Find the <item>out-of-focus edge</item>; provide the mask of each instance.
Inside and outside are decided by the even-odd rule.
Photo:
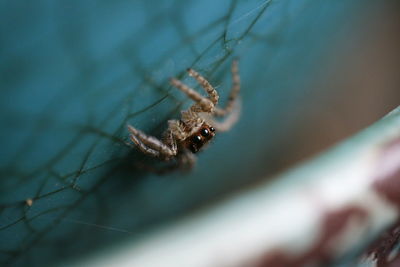
[[[167,227],[138,242],[123,246],[86,260],[83,266],[164,266],[189,266],[193,267],[218,266],[254,266],[293,267],[310,265],[317,266],[327,266],[331,264],[370,266],[400,266],[399,244],[400,234],[400,106],[382,119],[361,132],[315,158],[276,177],[272,181],[248,190],[196,215]]]

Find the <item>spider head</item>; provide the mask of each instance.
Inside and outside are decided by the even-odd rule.
[[[215,136],[215,128],[206,124],[203,124],[201,128],[195,133],[186,140],[188,140],[186,144],[188,149],[193,153],[196,153],[206,144]]]

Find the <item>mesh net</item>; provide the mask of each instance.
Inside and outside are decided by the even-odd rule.
[[[274,154],[272,144],[282,132],[271,128],[281,115],[285,117],[291,106],[310,90],[306,88],[312,63],[322,55],[331,35],[342,21],[363,2],[303,0],[295,1],[235,1],[195,1],[177,0],[173,1],[76,1],[37,1],[30,3],[2,2],[0,10],[2,19],[1,34],[5,37],[0,46],[2,90],[0,104],[2,129],[1,133],[2,151],[0,155],[0,265],[19,265],[42,266],[63,260],[128,239],[140,238],[157,225],[184,215],[255,179],[265,172],[264,161]],[[127,137],[126,124],[130,123],[150,134],[158,136],[166,125],[166,120],[179,117],[179,111],[191,103],[182,94],[168,85],[168,77],[175,76],[194,86],[183,72],[190,66],[203,74],[218,88],[223,102],[229,92],[230,84],[229,66],[233,56],[239,56],[243,85],[243,118],[233,132],[222,135],[202,154],[195,170],[188,174],[176,173],[158,177],[136,168],[134,162],[147,161],[146,157],[126,146]],[[262,140],[267,132],[270,139],[262,144],[248,140]],[[303,56],[309,50],[316,50],[312,56]],[[231,168],[222,167],[229,161]],[[291,62],[304,62],[299,66]]]

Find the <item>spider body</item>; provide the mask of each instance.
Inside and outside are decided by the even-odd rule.
[[[131,141],[136,145],[139,150],[148,155],[168,161],[174,159],[178,166],[184,165],[189,168],[193,166],[196,159],[194,154],[198,152],[207,144],[211,141],[217,132],[223,132],[228,130],[235,124],[239,117],[240,113],[240,104],[239,100],[240,82],[237,61],[233,61],[231,69],[233,80],[232,88],[225,108],[218,107],[219,95],[215,88],[202,76],[191,68],[187,70],[190,76],[196,79],[201,86],[207,92],[208,97],[203,96],[177,79],[171,79],[171,85],[180,90],[195,102],[189,109],[182,111],[180,120],[169,120],[167,129],[164,133],[162,139],[158,139],[152,136],[146,134],[132,126],[128,125]],[[222,121],[216,120],[216,117],[222,117],[226,118]]]
[[[193,153],[196,153],[206,144],[215,136],[215,128],[211,126],[204,123],[199,130],[192,135],[187,138],[183,141],[183,147],[189,150]]]

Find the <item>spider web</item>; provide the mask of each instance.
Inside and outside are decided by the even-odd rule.
[[[316,42],[311,36],[319,34],[328,36],[338,26],[334,21],[344,17],[356,9],[363,0],[351,3],[330,3],[317,0],[282,1],[234,1],[177,1],[59,2],[38,1],[22,5],[12,1],[2,3],[0,10],[4,22],[0,31],[5,38],[0,47],[2,61],[1,133],[2,151],[0,155],[0,265],[25,266],[42,266],[53,264],[127,240],[139,238],[155,227],[183,216],[254,180],[264,173],[265,150],[269,145],[249,144],[246,140],[263,140],[267,131],[272,141],[281,133],[270,129],[271,124],[305,92],[307,66],[321,54],[316,54],[303,64],[305,70],[287,63],[303,60],[304,51],[325,46],[323,41]],[[147,158],[126,146],[127,138],[126,123],[157,136],[164,130],[166,120],[179,116],[179,111],[190,103],[182,94],[168,85],[168,77],[175,76],[194,86],[193,81],[187,80],[183,70],[189,67],[196,69],[217,86],[223,100],[229,91],[230,81],[229,66],[233,56],[239,56],[243,88],[244,110],[241,122],[232,132],[222,135],[202,154],[195,170],[188,174],[175,173],[164,176],[153,175],[136,168],[134,163],[147,162]],[[290,38],[301,43],[290,45]],[[230,161],[231,168],[220,167]],[[291,81],[284,78],[291,72]]]

